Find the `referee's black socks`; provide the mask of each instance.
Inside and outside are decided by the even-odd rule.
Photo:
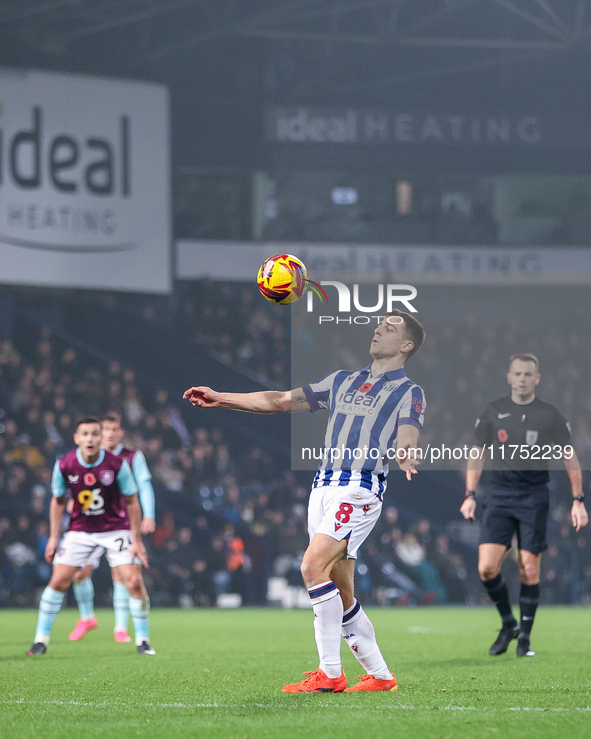
[[[512,626],[517,623],[513,615],[510,602],[508,589],[501,573],[491,580],[482,580],[483,584],[492,600],[495,604],[502,618],[503,626]]]
[[[540,596],[540,588],[539,584],[531,585],[527,585],[522,583],[520,592],[519,603],[521,612],[520,629],[520,636],[526,636],[529,638],[533,624],[534,619]]]

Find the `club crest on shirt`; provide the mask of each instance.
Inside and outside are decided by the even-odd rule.
[[[94,474],[92,473],[86,473],[84,476],[84,481],[85,485],[90,486],[95,484],[96,482],[96,478]]]
[[[538,431],[534,430],[526,430],[525,439],[527,445],[532,445],[536,443],[538,439]]]
[[[114,470],[102,470],[100,473],[100,480],[103,485],[108,486],[112,484],[114,480]]]
[[[68,481],[72,483],[77,483],[79,479],[79,475],[68,475]]]
[[[399,383],[393,382],[388,382],[390,383],[386,383],[383,387],[382,390],[386,392],[390,392],[397,388],[399,385]]]

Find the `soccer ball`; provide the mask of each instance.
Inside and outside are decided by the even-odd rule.
[[[294,256],[286,254],[280,254],[268,258],[260,267],[257,278],[258,287],[262,295],[269,301],[276,304],[285,305],[295,302],[301,298],[306,291],[307,283],[307,271],[305,265]]]

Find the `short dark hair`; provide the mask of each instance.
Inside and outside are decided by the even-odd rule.
[[[94,416],[88,416],[79,418],[76,422],[76,432],[81,424],[97,424],[102,427],[102,423],[101,423],[100,419]]]
[[[517,353],[510,356],[510,360],[509,369],[515,360],[519,360],[527,362],[533,362],[535,365],[537,373],[539,370],[539,360],[534,354],[530,353]]]
[[[122,419],[120,414],[115,411],[109,411],[103,415],[102,421],[105,422],[117,423],[118,425],[122,427]]]
[[[384,314],[386,319],[391,316],[398,316],[403,318],[405,335],[414,345],[412,350],[406,354],[406,361],[419,351],[425,339],[426,333],[424,328],[420,322],[409,313],[396,308]]]

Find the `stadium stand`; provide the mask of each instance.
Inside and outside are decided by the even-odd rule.
[[[82,311],[70,310],[61,325],[42,320],[42,314],[26,310],[19,311],[18,345],[6,338],[0,346],[0,606],[33,606],[50,569],[43,560],[53,461],[69,450],[76,416],[116,410],[123,415],[127,442],[143,450],[153,475],[157,500],[157,529],[147,542],[151,565],[145,576],[154,606],[191,606],[254,604],[298,605],[301,588],[299,561],[307,543],[306,514],[309,474],[290,472],[285,427],[257,427],[257,417],[231,418],[198,413],[181,402],[181,390],[197,378],[247,389],[289,386],[289,327],[287,317],[255,302],[251,286],[238,286],[238,311],[227,317],[223,288],[210,283],[191,286],[181,302],[175,327],[161,326],[151,311],[122,311],[121,304],[102,312],[100,326],[84,329]],[[456,470],[419,475],[412,507],[406,498],[386,509],[358,563],[359,585],[365,601],[381,604],[477,603],[486,600],[476,574],[474,545],[432,503],[439,493],[455,511],[462,486]],[[437,361],[444,380],[429,402],[434,429],[425,428],[425,436],[446,433],[436,424],[465,425],[467,442],[472,421],[491,393],[487,378],[504,370],[504,352],[497,334],[480,335],[470,315],[454,328],[458,353],[440,351],[446,332],[433,332],[417,360],[423,371]],[[559,478],[554,482],[550,548],[542,566],[543,596],[549,603],[591,602],[591,550],[586,532],[575,534],[569,524],[567,501]],[[577,369],[589,362],[589,350],[576,341],[576,331],[564,332],[557,325],[544,334],[543,344],[528,341],[526,348],[542,354],[549,346],[569,354],[559,376],[549,379],[549,391],[573,422],[587,455],[591,449],[591,436],[581,409],[588,410],[591,385]],[[111,581],[105,564],[94,574],[98,605],[109,604]],[[269,336],[286,351],[269,356],[264,352]],[[111,328],[117,322],[124,331],[116,336]],[[505,567],[515,568],[515,562],[508,558]],[[150,341],[160,349],[150,353]]]

